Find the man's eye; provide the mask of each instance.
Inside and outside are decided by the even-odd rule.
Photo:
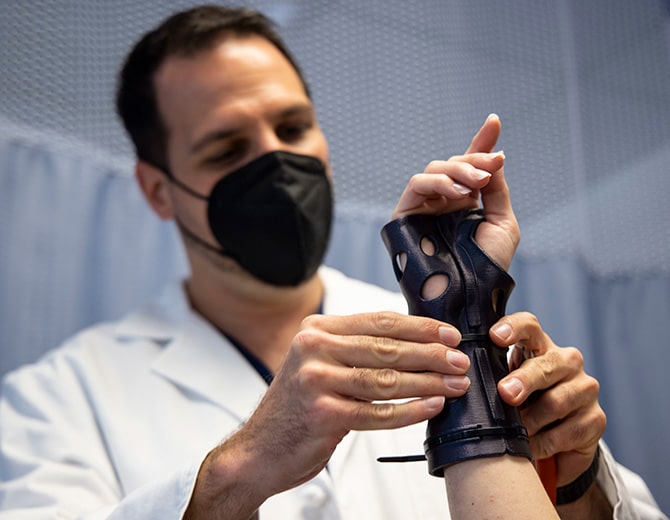
[[[282,141],[289,142],[295,141],[301,139],[312,127],[311,123],[302,123],[300,124],[291,124],[281,125],[277,130],[277,135]]]
[[[234,147],[223,150],[216,153],[211,154],[205,161],[207,164],[216,166],[228,164],[234,162],[240,158],[244,151],[241,147]]]

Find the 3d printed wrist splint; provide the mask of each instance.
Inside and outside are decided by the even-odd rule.
[[[410,314],[430,317],[450,323],[461,330],[463,339],[458,348],[469,356],[472,364],[468,373],[472,385],[464,396],[447,402],[442,412],[428,422],[427,435],[424,446],[430,474],[441,477],[446,466],[469,459],[507,454],[531,458],[527,432],[522,423],[517,409],[506,404],[497,393],[497,382],[509,372],[505,349],[495,346],[488,336],[488,329],[504,315],[507,300],[514,286],[514,280],[482,250],[474,239],[475,231],[484,218],[482,210],[469,210],[440,215],[412,215],[389,222],[382,230],[382,238],[392,258],[395,273],[409,307]],[[448,278],[448,286],[432,300],[422,296],[427,280],[435,275]]]

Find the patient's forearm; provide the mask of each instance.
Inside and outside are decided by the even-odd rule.
[[[504,455],[503,456],[472,459],[445,467],[444,476],[452,520],[467,520],[475,518],[488,518],[521,520],[526,519],[530,520],[559,518],[557,513],[543,487],[533,464],[527,458]]]

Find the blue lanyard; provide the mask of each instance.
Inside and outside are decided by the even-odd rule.
[[[230,342],[246,359],[269,386],[273,382],[274,375],[264,363],[254,355],[240,342],[236,339],[222,331],[221,332]],[[323,303],[320,304],[316,314],[322,314]]]
[[[228,339],[247,360],[269,386],[273,380],[274,376],[266,365],[237,340],[227,334],[222,332],[224,336]]]

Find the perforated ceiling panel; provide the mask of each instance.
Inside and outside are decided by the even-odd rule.
[[[339,211],[367,216],[388,215],[408,178],[431,160],[462,152],[489,112],[497,112],[504,122],[500,147],[508,157],[506,171],[524,236],[519,254],[535,257],[558,254],[580,254],[592,271],[609,276],[633,271],[670,272],[670,246],[666,225],[670,218],[666,200],[670,192],[670,43],[667,5],[662,0],[516,1],[473,0],[466,2],[382,1],[248,1],[273,16],[303,65],[313,89],[322,124],[330,139]],[[131,163],[130,149],[113,112],[114,75],[131,42],[165,15],[193,2],[74,0],[56,3],[46,0],[4,3],[0,26],[0,116],[50,130]]]

